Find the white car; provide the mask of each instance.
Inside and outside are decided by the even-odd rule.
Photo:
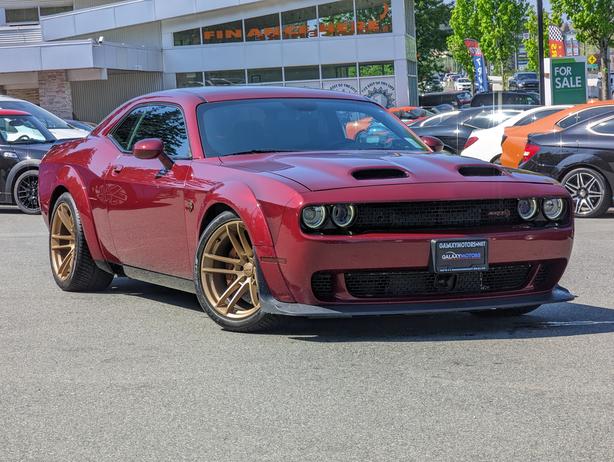
[[[460,91],[467,90],[471,90],[472,84],[471,80],[467,78],[459,78],[454,82],[454,86],[455,90]]]
[[[534,108],[524,111],[504,120],[496,126],[485,129],[475,129],[467,140],[461,154],[463,156],[471,157],[483,160],[488,162],[499,163],[501,153],[501,145],[504,133],[505,127],[526,125],[549,115],[570,107],[569,105],[559,105],[557,106],[546,106]]]
[[[84,138],[88,135],[87,131],[73,127],[63,120],[50,112],[30,102],[23,100],[6,96],[0,96],[0,109],[12,109],[26,112],[37,118],[53,135],[57,140]]]

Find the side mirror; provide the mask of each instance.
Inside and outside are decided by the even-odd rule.
[[[433,152],[442,152],[444,149],[444,144],[439,138],[431,136],[422,136],[421,139]]]
[[[136,142],[133,148],[133,154],[137,159],[148,160],[158,158],[166,170],[170,170],[173,165],[173,160],[164,153],[164,144],[162,140],[157,138],[147,138]]]

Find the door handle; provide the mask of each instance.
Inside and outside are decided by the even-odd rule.
[[[117,164],[119,165],[114,165],[111,167],[112,173],[114,176],[119,174],[123,169],[124,168],[123,165],[121,165]]]

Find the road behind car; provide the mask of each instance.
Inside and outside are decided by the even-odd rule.
[[[462,314],[410,317],[320,321],[303,321],[282,331],[257,336],[224,332],[202,313],[194,296],[125,279],[116,279],[111,290],[96,295],[61,292],[52,280],[47,254],[47,232],[40,217],[24,216],[13,209],[0,208],[0,244],[2,248],[0,311],[0,460],[146,460],[455,460],[568,460],[614,460],[614,388],[614,286],[611,279],[614,266],[614,217],[577,221],[577,235],[572,263],[562,283],[580,296],[575,302],[541,308],[532,315],[517,319],[485,320]]]

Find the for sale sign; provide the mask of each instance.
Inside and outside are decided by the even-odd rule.
[[[577,61],[573,58],[553,59],[551,61],[551,70],[550,74],[552,98],[552,104],[580,104],[587,102],[587,85],[586,64],[583,60]]]

